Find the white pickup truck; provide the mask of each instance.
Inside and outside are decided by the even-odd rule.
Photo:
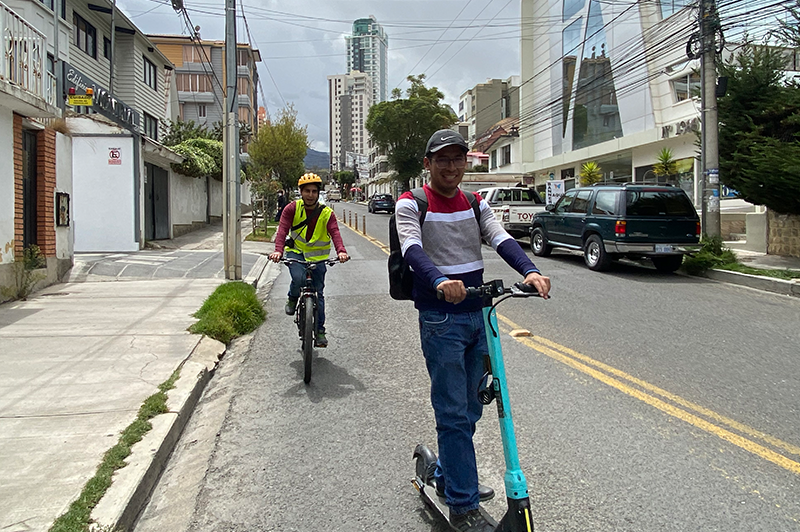
[[[488,202],[497,219],[508,233],[516,238],[522,238],[530,235],[532,221],[534,214],[545,211],[545,203],[534,189],[521,187],[491,187],[478,190],[477,193]]]

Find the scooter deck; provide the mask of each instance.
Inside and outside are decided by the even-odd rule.
[[[414,486],[419,492],[423,500],[429,508],[434,510],[444,519],[449,523],[449,508],[446,503],[444,498],[437,495],[434,487],[423,482],[421,478],[417,476],[412,482]],[[498,526],[498,522],[481,507],[479,509],[484,518],[494,527]]]

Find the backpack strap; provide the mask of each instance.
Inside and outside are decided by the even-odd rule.
[[[480,209],[480,205],[474,192],[466,192],[465,194],[467,195],[475,216],[475,217],[480,229],[480,220],[481,216]]]
[[[423,188],[419,187],[411,190],[413,196],[417,203],[419,214],[420,227],[424,222],[426,216],[428,205],[428,200]]]

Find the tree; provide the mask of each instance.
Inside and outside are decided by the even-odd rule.
[[[199,178],[209,176],[221,181],[223,165],[222,142],[214,139],[214,134],[202,125],[197,125],[192,121],[183,121],[179,120],[166,122],[166,130],[162,140],[163,144],[184,157],[184,163],[170,165],[173,170],[184,175]]]
[[[339,184],[340,190],[344,192],[346,195],[349,194],[350,189],[355,181],[355,174],[351,171],[336,171],[333,175],[335,181]]]
[[[406,91],[407,98],[403,99],[399,89],[392,90],[392,100],[378,103],[370,108],[365,126],[373,140],[379,149],[388,152],[389,167],[395,172],[394,178],[402,184],[403,190],[410,190],[409,180],[419,175],[423,169],[422,161],[427,141],[436,130],[448,128],[457,122],[457,118],[449,107],[440,103],[444,96],[436,87],[427,88],[424,84],[425,74],[407,77],[411,85]]]
[[[582,164],[579,176],[581,185],[585,186],[589,186],[595,183],[597,183],[603,180],[602,172],[600,167],[595,161],[590,161]]]
[[[653,172],[660,177],[668,177],[677,173],[678,169],[678,164],[674,159],[672,150],[668,148],[663,148],[659,153],[657,157],[657,162],[653,166]]]
[[[720,75],[728,78],[726,95],[718,100],[719,126],[720,181],[735,190],[740,197],[751,203],[763,205],[781,214],[800,214],[800,93],[800,87],[794,82],[785,80],[783,72],[785,61],[779,49],[748,45],[732,61],[720,66]]]
[[[293,190],[296,186],[298,179],[305,172],[304,159],[309,146],[306,126],[301,126],[297,119],[297,112],[291,104],[280,111],[277,120],[262,125],[256,137],[251,140],[248,151],[253,165],[252,177],[254,181],[275,179],[280,182],[282,188],[286,190]]]
[[[167,120],[161,123],[162,127],[162,133],[161,144],[169,147],[177,145],[189,139],[202,138],[213,138],[213,134],[205,125],[197,125],[193,120],[185,121],[180,120],[176,121]]]

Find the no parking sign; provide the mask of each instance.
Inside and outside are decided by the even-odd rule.
[[[121,148],[109,148],[108,163],[110,165],[122,165],[121,152]]]

